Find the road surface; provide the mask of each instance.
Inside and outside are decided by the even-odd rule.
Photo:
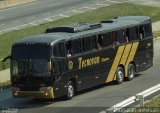
[[[138,4],[149,5],[160,6],[160,1],[158,0],[37,0],[37,1],[32,3],[20,6],[10,8],[6,9],[0,10],[0,33],[1,33],[17,29],[28,26],[29,25],[35,25],[46,22],[55,20],[61,18],[67,17],[75,14],[84,12],[86,11],[95,9],[106,5],[108,6],[114,4],[125,2],[130,2]]]

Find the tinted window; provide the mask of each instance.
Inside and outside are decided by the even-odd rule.
[[[40,44],[36,44],[30,45],[22,44],[20,45],[16,45],[12,47],[12,55],[14,59],[21,59],[36,58],[45,59],[50,57],[51,55],[51,50],[50,52],[51,48],[50,50],[51,47],[47,45]]]
[[[103,34],[103,38],[102,47],[106,47],[110,45],[111,45],[111,33],[110,32],[108,33]]]
[[[72,40],[66,42],[66,47],[67,57],[69,57],[73,55],[73,53],[72,48],[73,50],[72,45]]]
[[[77,54],[82,52],[82,50],[81,39],[75,39],[75,41],[74,39],[72,43],[73,45],[73,54]]]
[[[151,24],[145,24],[144,26],[145,36],[146,38],[152,36],[151,28]]]
[[[82,38],[83,50],[84,52],[89,51],[95,49],[96,49],[96,40],[94,36],[92,36],[88,37]]]
[[[64,44],[65,43],[61,42],[55,45],[53,50],[54,56],[59,57],[64,57],[65,55]]]
[[[116,30],[118,31],[113,31],[112,34],[112,43],[124,43],[125,41],[125,31],[123,30]]]
[[[131,27],[133,28],[129,28],[130,34],[130,40],[133,41],[138,39],[137,34],[137,27]]]
[[[138,40],[138,27],[136,25],[135,27],[127,28],[126,31],[126,41],[128,42],[136,40]]]
[[[145,26],[141,25],[139,27],[139,39],[141,40],[145,37],[144,32],[144,27]]]

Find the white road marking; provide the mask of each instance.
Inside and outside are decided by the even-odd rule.
[[[57,6],[62,4],[62,2],[55,4],[50,4],[49,7]]]
[[[72,10],[72,12],[79,13],[83,13],[83,11],[77,10]]]
[[[96,9],[98,8],[87,6],[83,8],[92,9]]]
[[[106,111],[100,111],[102,112],[98,112],[101,113],[106,113]]]
[[[51,22],[49,21],[54,21],[52,19],[48,18],[47,18],[44,20]]]
[[[155,3],[153,2],[148,2],[146,3],[141,4],[143,5],[147,5]]]
[[[106,4],[98,3],[95,5],[106,6]]]
[[[30,18],[26,18],[29,19],[34,19],[36,17],[28,17]]]
[[[119,3],[123,3],[121,2],[120,2],[112,0],[106,0],[109,2]]]
[[[64,17],[70,17],[68,15],[60,14],[58,15]]]
[[[29,24],[34,26],[39,25],[35,23],[37,22],[33,22],[29,23]]]

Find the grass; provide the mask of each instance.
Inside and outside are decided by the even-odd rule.
[[[160,37],[160,31],[156,31],[153,33],[153,37]]]
[[[123,3],[121,4],[117,4],[110,6],[100,8],[96,10],[89,11],[84,13],[75,15],[67,18],[65,18],[51,22],[44,24],[43,24],[36,26],[31,26],[23,29],[17,30],[11,32],[5,33],[0,35],[0,59],[5,57],[8,55],[10,55],[11,49],[12,44],[17,40],[28,36],[39,34],[41,34],[45,32],[46,28],[49,28],[55,26],[72,23],[77,22],[83,22],[87,21],[92,22],[97,21],[104,20],[115,17],[119,16],[138,15],[145,15],[150,16],[153,22],[160,20],[160,8],[156,7],[148,6],[138,5],[127,3]],[[0,71],[2,68],[1,63],[0,65]]]
[[[143,107],[138,107],[134,109],[134,111],[128,113],[160,113],[160,96],[159,96],[155,98],[154,98],[150,101],[146,103]]]

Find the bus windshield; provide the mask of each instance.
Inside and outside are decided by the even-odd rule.
[[[42,76],[46,76],[48,72],[48,67],[47,65],[48,61],[51,57],[50,47],[45,45],[25,45],[21,44],[23,45],[16,45],[12,47],[12,63],[11,61],[12,67],[12,75],[21,76],[29,75]]]
[[[44,59],[34,59],[29,61],[27,60],[13,60],[12,63],[12,75],[15,76],[25,76],[29,75],[40,76],[47,76],[48,74],[48,70],[47,63],[48,61]]]

